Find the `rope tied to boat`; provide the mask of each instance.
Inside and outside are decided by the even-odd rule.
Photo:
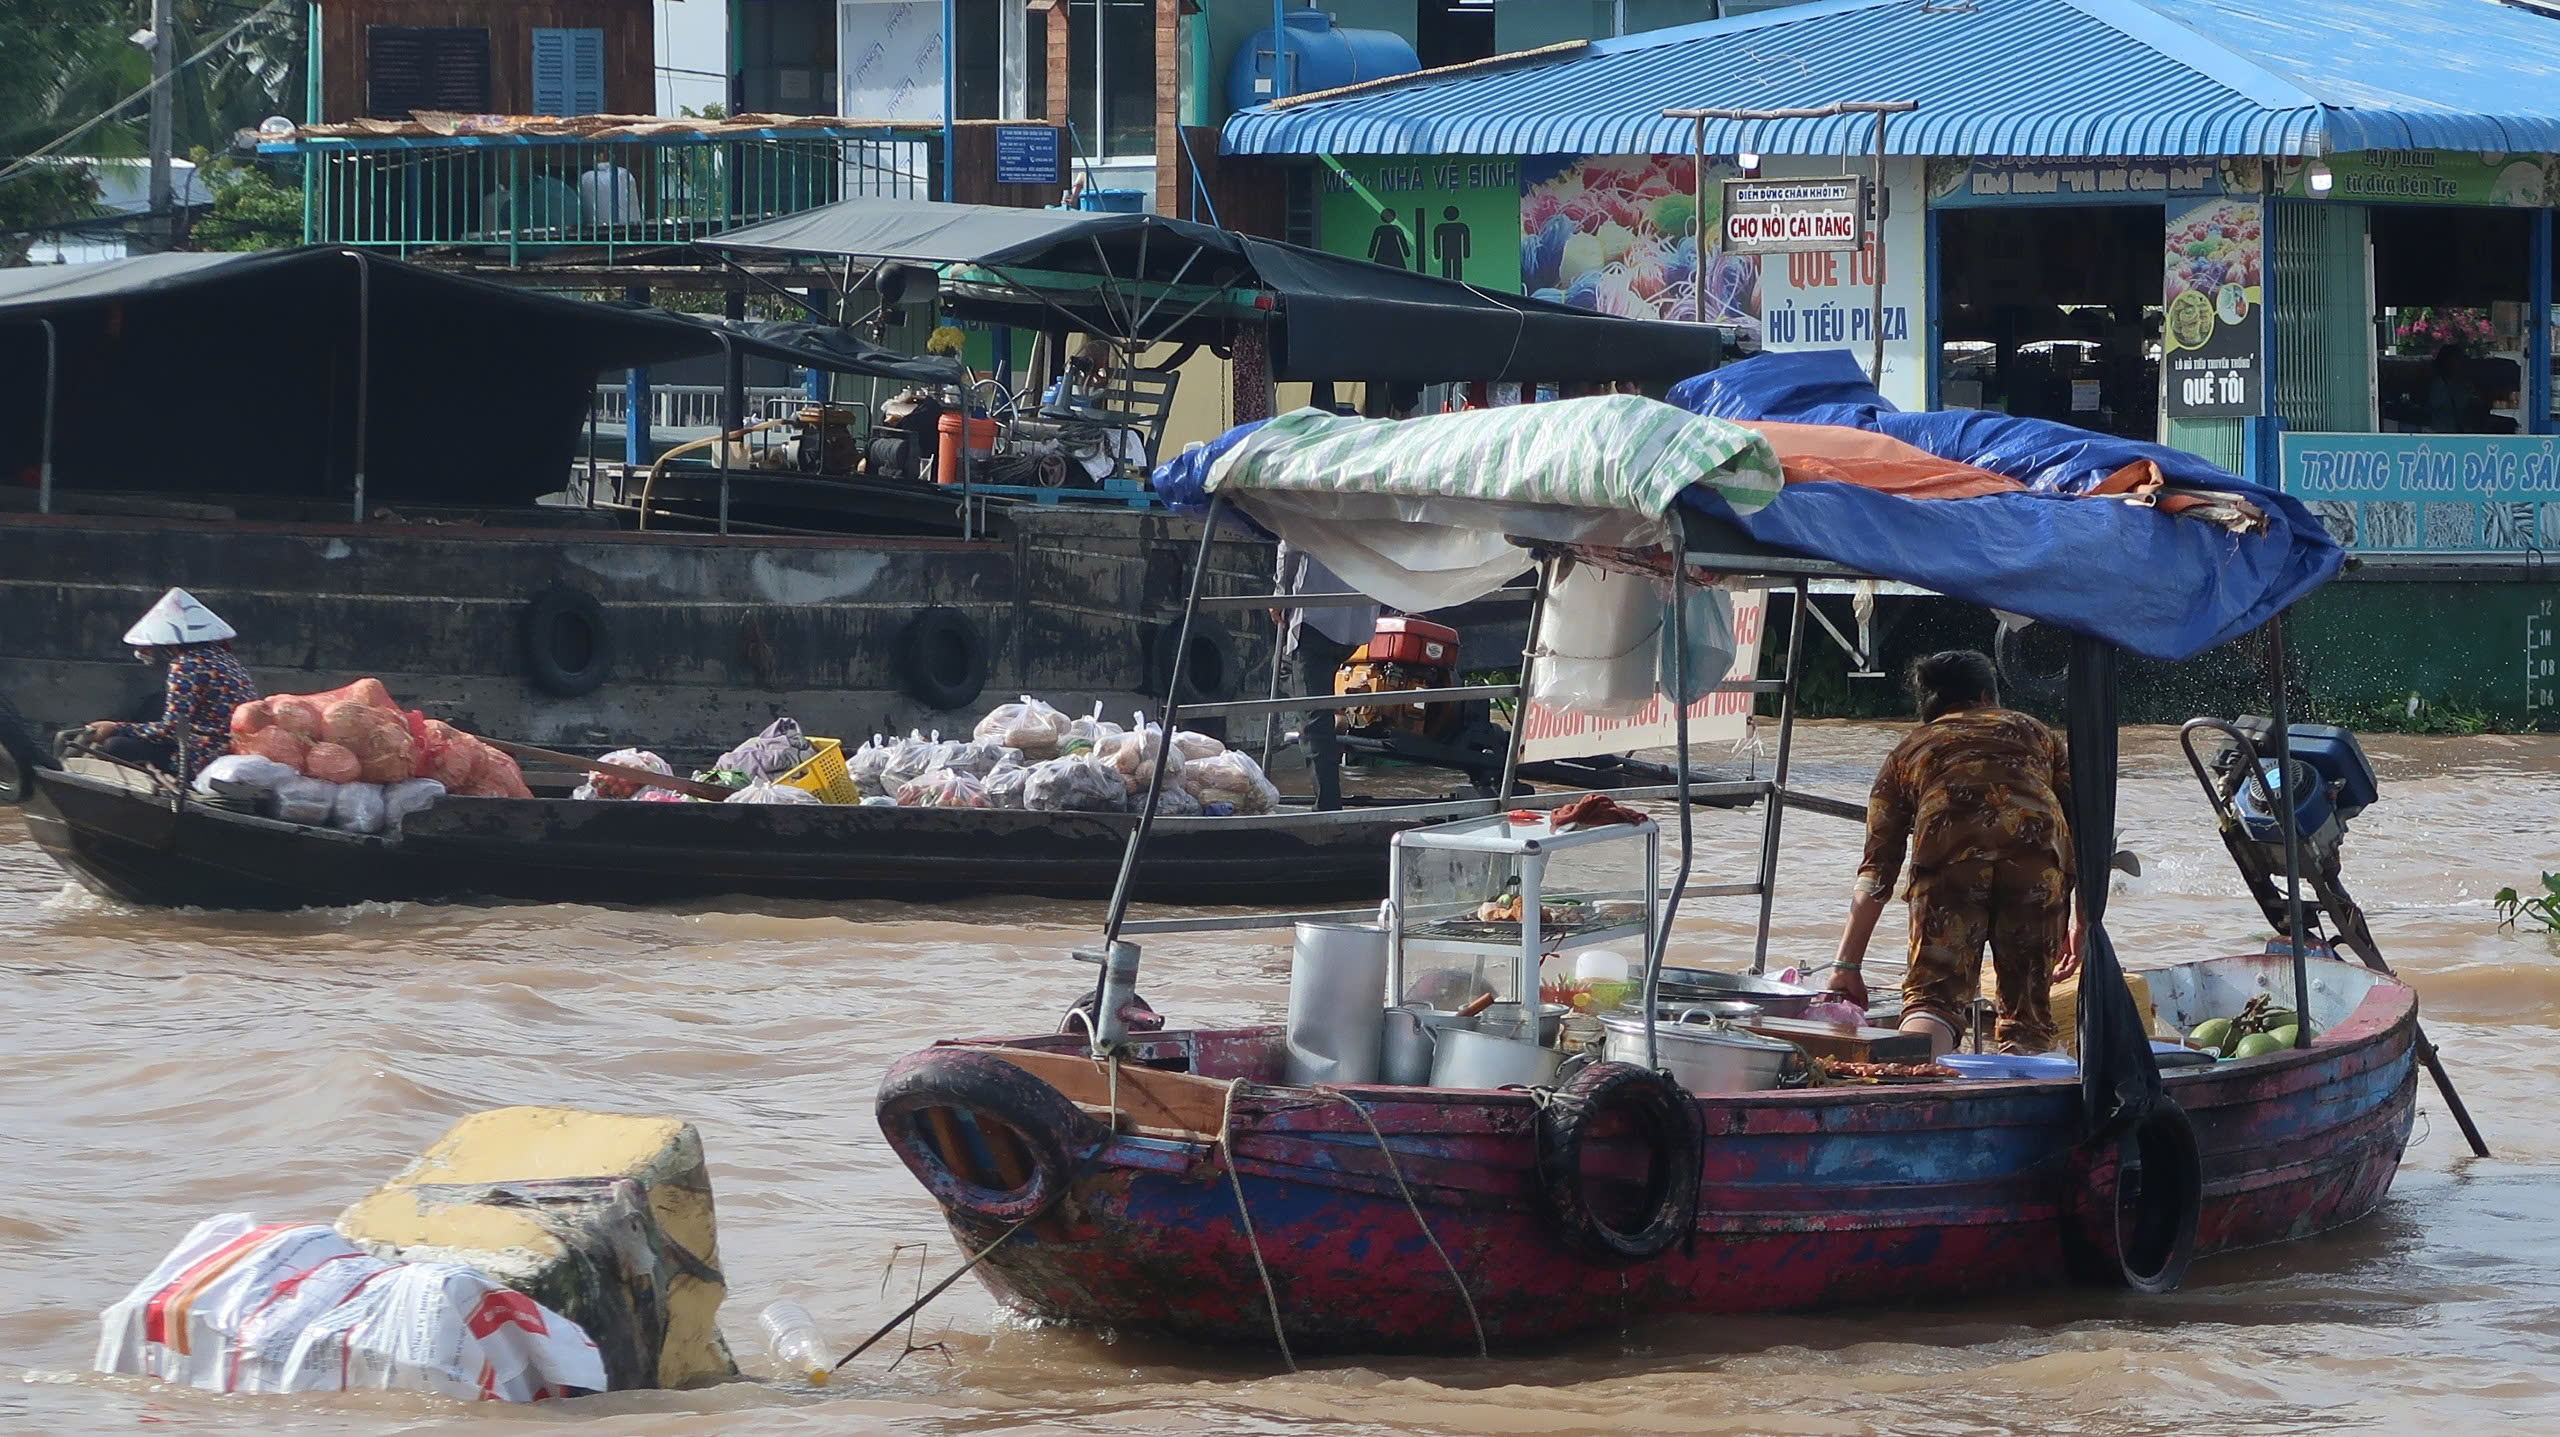
[[[1462,1301],[1478,1342],[1480,1358],[1489,1358],[1489,1344],[1479,1313],[1461,1273],[1419,1208],[1418,1202],[1402,1174],[1390,1147],[1368,1109],[1347,1094],[1337,1089],[1320,1087],[1316,1090],[1340,1100],[1358,1115],[1377,1143],[1388,1170],[1415,1221],[1433,1250],[1439,1257]]]
[[[1287,1342],[1273,1280],[1260,1250],[1242,1185],[1231,1140],[1233,1108],[1238,1091],[1249,1085],[1246,1079],[1236,1077],[1228,1083],[1223,1100],[1218,1145],[1234,1194],[1244,1236],[1265,1294],[1275,1339],[1288,1371],[1294,1374],[1300,1371]]]

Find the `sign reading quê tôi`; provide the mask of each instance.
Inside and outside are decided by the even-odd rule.
[[[1736,254],[1860,249],[1865,240],[1864,180],[1857,176],[1794,180],[1729,180],[1724,183],[1724,248]]]

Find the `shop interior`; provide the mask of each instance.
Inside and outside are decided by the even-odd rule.
[[[2162,319],[2164,210],[2157,202],[2139,205],[1954,209],[1938,212],[1939,405],[1948,408],[1981,408],[2061,421],[2120,436],[2156,438]]]
[[[2375,295],[2378,410],[2383,431],[2513,435],[2531,429],[2525,410],[2529,285],[2532,244],[2530,211],[2481,207],[2378,205],[2369,209]]]

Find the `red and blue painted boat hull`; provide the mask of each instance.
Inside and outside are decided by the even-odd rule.
[[[2069,1282],[2092,1227],[2093,1159],[2085,1147],[2076,1081],[2003,1081],[1702,1096],[1701,1200],[1692,1239],[1646,1262],[1598,1263],[1562,1243],[1536,1192],[1534,1100],[1527,1093],[1394,1087],[1306,1088],[1261,1085],[1280,1066],[1277,1030],[1151,1034],[1114,1078],[1066,1039],[940,1046],[905,1058],[884,1085],[884,1129],[974,1252],[1021,1222],[1045,1178],[1067,1189],[977,1268],[1003,1302],[1028,1315],[1217,1343],[1272,1344],[1274,1321],[1254,1252],[1276,1293],[1280,1329],[1297,1352],[1472,1351],[1475,1332],[1450,1272],[1417,1225],[1416,1209],[1447,1252],[1496,1346],[1624,1328],[1661,1315],[1749,1313],[1935,1302]],[[2382,978],[2309,1048],[2167,1075],[2168,1091],[2192,1122],[2203,1172],[2196,1255],[2300,1238],[2362,1218],[2385,1197],[2411,1131],[2416,1083],[2414,994]],[[1019,1126],[1044,1120],[998,1093],[955,1099],[932,1123],[885,1115],[891,1090],[912,1091],[960,1054],[992,1055],[1069,1103],[1091,1128],[1048,1145],[1015,1142]],[[1217,1135],[1223,1130],[1252,1224],[1251,1246]]]

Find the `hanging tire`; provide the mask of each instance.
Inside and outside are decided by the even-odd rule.
[[[1687,1094],[1666,1075],[1623,1062],[1601,1062],[1576,1073],[1540,1112],[1536,1144],[1538,1189],[1542,1205],[1564,1246],[1588,1260],[1627,1265],[1656,1258],[1691,1235],[1698,1207],[1701,1153],[1698,1129]],[[1585,1165],[1595,1130],[1614,1117],[1612,1126],[1644,1143],[1648,1150],[1647,1176],[1633,1198],[1595,1206]]]
[[[936,606],[917,613],[901,631],[896,662],[905,692],[937,712],[967,708],[981,695],[989,676],[988,646],[979,625],[962,610]]]
[[[1243,664],[1239,648],[1230,631],[1215,623],[1195,618],[1189,637],[1189,648],[1176,701],[1183,704],[1227,702],[1237,697],[1243,686]],[[1178,622],[1158,629],[1150,642],[1150,691],[1161,695],[1174,677],[1176,657],[1180,654],[1181,626]]]
[[[2201,1203],[2201,1162],[2193,1125],[2177,1104],[2166,1100],[2111,1138],[2103,1138],[2078,1150],[2072,1167],[2075,1195],[2065,1214],[2065,1258],[2075,1278],[2089,1285],[2122,1287],[2151,1295],[2177,1289],[2193,1256]]]
[[[521,619],[528,678],[538,690],[555,698],[569,699],[588,695],[606,683],[614,653],[613,635],[600,602],[582,590],[561,586],[544,590],[529,603]]]
[[[2070,658],[2068,634],[2050,625],[2032,624],[2025,630],[2013,630],[2003,623],[1996,628],[1993,645],[1995,662],[2002,686],[2010,693],[2048,702],[2061,702],[2067,690]],[[2058,660],[2047,651],[2051,640],[2064,645]]]
[[[1082,1164],[1108,1137],[1107,1131],[1052,1086],[1005,1059],[987,1052],[945,1047],[913,1054],[893,1066],[882,1085],[874,1108],[885,1138],[922,1185],[950,1212],[992,1224],[1018,1223],[1044,1210],[1071,1183]]]

